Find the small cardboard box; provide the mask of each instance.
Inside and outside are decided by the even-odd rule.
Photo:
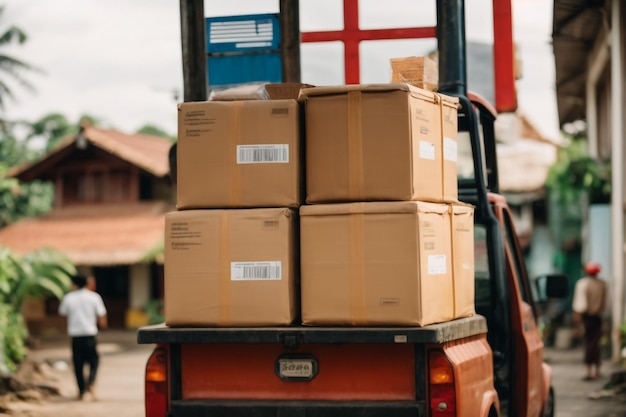
[[[471,316],[475,314],[475,265],[474,242],[474,207],[470,205],[466,205],[461,203],[451,205],[452,258],[453,262],[452,266],[454,289],[454,318],[458,318]]]
[[[298,207],[303,199],[303,180],[301,172],[300,115],[298,103],[294,100],[250,100],[246,101],[217,101],[180,103],[178,109],[177,197],[177,209],[220,208],[287,207]]]
[[[429,57],[416,56],[411,57],[391,58],[390,63],[392,72],[391,83],[408,83],[414,86],[431,91],[437,91],[438,87],[438,82],[439,70],[437,62]]]
[[[366,202],[362,203],[330,204],[304,206],[300,207],[301,243],[301,278],[302,320],[304,325],[374,325],[419,326],[451,320],[454,314],[449,211],[448,205],[423,202]]]
[[[297,310],[295,256],[297,250],[295,232],[295,211],[285,208],[272,209],[204,210],[191,210],[171,212],[166,215],[165,242],[165,324],[172,326],[254,326],[289,325],[295,319]]]
[[[281,99],[298,99],[301,88],[309,88],[314,86],[309,84],[303,83],[269,83],[265,84],[265,88],[268,94],[270,99],[274,100]]]
[[[308,88],[301,91],[301,98],[306,98],[306,202],[311,203],[328,203],[337,202],[413,200],[442,201],[442,159],[439,97],[434,93],[404,84],[379,84]]]
[[[439,94],[441,115],[442,133],[443,163],[443,201],[454,203],[458,201],[458,178],[457,173],[458,151],[457,141],[458,133],[458,120],[457,116],[459,100],[455,97]]]

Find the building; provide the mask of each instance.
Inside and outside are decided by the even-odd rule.
[[[162,252],[164,223],[164,214],[174,208],[174,191],[169,175],[168,152],[172,143],[169,139],[149,135],[129,134],[101,128],[84,123],[77,135],[69,137],[37,161],[13,168],[8,174],[24,182],[35,180],[51,181],[54,185],[55,193],[53,209],[44,216],[25,219],[9,225],[0,231],[0,245],[11,248],[16,254],[23,254],[42,247],[53,247],[65,253],[83,274],[95,276],[98,293],[102,295],[108,310],[110,326],[116,328],[133,327],[144,323],[146,308],[151,300],[163,299],[163,265],[159,256]],[[58,302],[52,299],[38,306],[31,301],[26,317],[33,332],[59,328],[60,319],[56,313]]]
[[[597,220],[604,226],[592,224],[593,218],[589,217],[584,241],[589,244],[582,249],[586,260],[604,256],[606,260],[603,264],[604,276],[611,286],[612,350],[613,360],[619,360],[621,349],[620,325],[624,318],[624,241],[624,141],[625,133],[624,88],[626,78],[624,54],[626,5],[620,0],[555,0],[553,18],[553,48],[555,60],[558,115],[560,125],[567,130],[568,126],[580,124],[586,127],[590,157],[611,160],[611,203]]]

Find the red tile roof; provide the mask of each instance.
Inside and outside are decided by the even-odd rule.
[[[85,123],[81,128],[82,135],[90,144],[133,164],[157,177],[166,177],[169,173],[169,166],[168,153],[172,143],[169,139],[157,136],[141,134],[128,134],[112,129],[104,129]],[[78,145],[80,134],[68,137],[60,142],[56,147],[36,161],[14,167],[9,171],[8,176],[17,177],[29,171],[41,171],[40,164],[71,147]]]
[[[16,253],[23,254],[42,247],[53,247],[65,253],[77,265],[103,266],[108,265],[128,265],[141,262],[146,253],[163,244],[164,228],[164,214],[170,209],[163,203],[150,202],[125,205],[109,205],[87,206],[58,209],[38,218],[29,218],[9,225],[0,231],[0,246],[8,247]]]

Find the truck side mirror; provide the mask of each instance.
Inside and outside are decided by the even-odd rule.
[[[547,301],[552,298],[561,299],[567,297],[569,290],[569,281],[567,276],[563,274],[546,274],[537,277],[534,281],[539,299],[538,301],[543,302]]]

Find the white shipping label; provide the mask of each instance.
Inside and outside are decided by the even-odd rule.
[[[420,141],[419,154],[420,158],[425,159],[431,160],[435,160],[435,147],[433,143],[425,141]]]
[[[457,141],[448,137],[444,137],[444,159],[449,161],[456,162],[458,161],[457,150]]]
[[[265,262],[231,262],[231,281],[254,280],[282,280],[282,266],[281,261],[267,261]]]
[[[289,144],[260,144],[256,145],[237,145],[237,164],[275,163],[289,163]]]
[[[445,253],[440,255],[428,255],[428,275],[435,275],[446,274],[446,257]]]

